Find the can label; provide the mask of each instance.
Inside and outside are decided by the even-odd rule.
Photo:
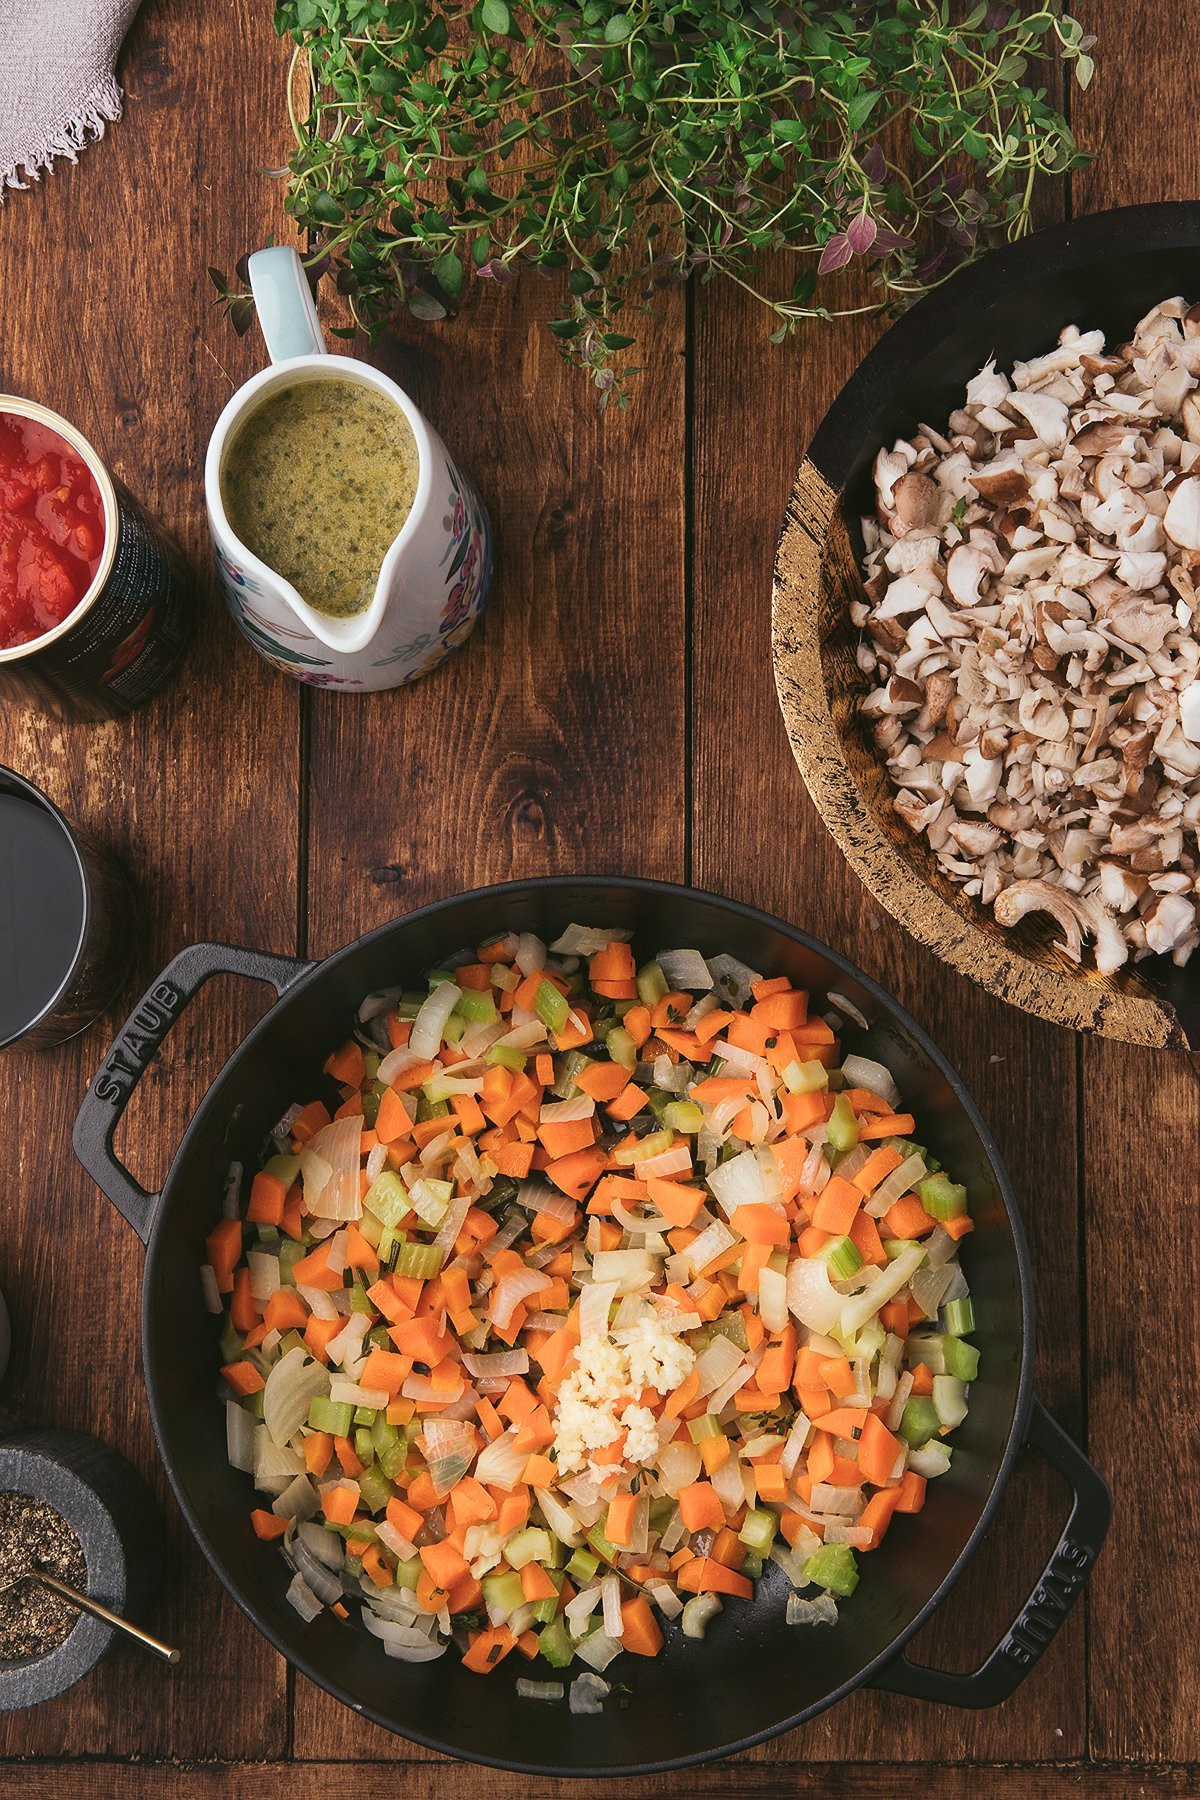
[[[22,699],[57,717],[100,718],[124,714],[149,698],[172,677],[181,662],[191,629],[194,611],[190,577],[180,550],[123,486],[114,480],[117,498],[117,545],[107,579],[79,622],[63,636],[44,646],[31,645],[28,655],[0,665],[0,696]]]

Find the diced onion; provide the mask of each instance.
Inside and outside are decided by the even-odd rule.
[[[590,927],[571,923],[549,947],[553,953],[566,956],[592,956],[605,949],[610,942],[627,942],[633,934],[627,929]]]
[[[201,1285],[206,1310],[217,1317],[224,1311],[223,1302],[219,1290],[215,1273],[211,1265],[207,1263],[201,1266]]]
[[[270,1371],[263,1389],[263,1423],[276,1446],[285,1446],[306,1421],[311,1399],[329,1394],[330,1374],[321,1364],[309,1361],[305,1347],[298,1345],[285,1353]]]
[[[704,1638],[709,1621],[723,1609],[720,1598],[714,1594],[695,1595],[682,1608],[681,1629],[685,1637],[697,1640]]]
[[[408,1047],[415,1057],[422,1059],[436,1058],[441,1045],[446,1024],[461,996],[462,990],[452,982],[439,982],[423,1002],[412,1025]]]
[[[352,1115],[332,1122],[317,1133],[301,1153],[301,1170],[304,1181],[304,1204],[306,1209],[319,1217],[341,1221],[358,1220],[362,1213],[360,1181],[361,1147],[363,1120],[361,1115]]]
[[[532,1212],[546,1216],[566,1225],[574,1224],[578,1216],[576,1204],[569,1196],[551,1188],[546,1182],[527,1181],[521,1183],[516,1196],[517,1203]]]
[[[730,955],[723,953],[715,957],[706,959],[709,973],[722,1005],[732,1010],[738,1009],[750,997],[753,985],[763,978],[760,974]]]
[[[787,1279],[785,1273],[766,1267],[760,1269],[758,1287],[760,1317],[767,1330],[772,1333],[783,1332],[788,1322]]]
[[[281,1282],[279,1257],[273,1253],[261,1250],[250,1250],[247,1256],[251,1295],[256,1301],[265,1302],[279,1289]]]
[[[702,1397],[712,1392],[724,1383],[743,1362],[743,1352],[727,1337],[720,1333],[713,1337],[710,1343],[698,1358],[693,1371],[698,1381],[697,1394]]]
[[[517,1427],[511,1427],[499,1437],[487,1444],[479,1454],[474,1473],[477,1480],[484,1484],[510,1489],[520,1482],[528,1457],[528,1451],[514,1450],[513,1445],[518,1435]]]
[[[226,1440],[228,1460],[231,1466],[247,1474],[252,1474],[255,1466],[254,1455],[255,1420],[237,1401],[226,1402]]]
[[[405,1662],[422,1662],[435,1659],[445,1653],[448,1645],[428,1636],[418,1628],[378,1617],[368,1606],[362,1610],[363,1623],[371,1633],[381,1639],[387,1654]]]
[[[788,1597],[785,1612],[785,1622],[790,1625],[807,1625],[836,1624],[838,1616],[837,1603],[830,1593],[824,1592],[814,1599],[807,1599],[797,1593]]]
[[[537,1681],[519,1676],[515,1684],[518,1697],[544,1702],[557,1702],[563,1699],[566,1691],[564,1682],[558,1681]]]
[[[530,1365],[527,1351],[520,1348],[487,1354],[464,1352],[462,1360],[469,1373],[477,1378],[484,1377],[506,1379],[527,1373]]]
[[[709,965],[698,951],[691,949],[660,951],[656,959],[671,990],[678,991],[706,992],[714,987],[714,978]]]
[[[519,937],[513,960],[523,975],[527,977],[544,969],[546,961],[546,945],[533,933],[522,933]]]
[[[823,1334],[829,1332],[840,1319],[845,1300],[834,1288],[830,1280],[827,1263],[821,1258],[795,1257],[789,1267],[786,1280],[787,1308],[806,1326]]]
[[[404,1070],[429,1059],[416,1054],[409,1043],[395,1047],[382,1059],[377,1074],[377,1080],[385,1085],[390,1085]]]
[[[595,1113],[595,1100],[589,1095],[581,1094],[577,1097],[565,1100],[543,1103],[539,1112],[539,1123],[556,1123],[561,1124],[577,1122],[592,1118]]]
[[[917,1185],[928,1174],[923,1158],[918,1154],[914,1153],[909,1156],[881,1182],[866,1203],[865,1210],[872,1216],[877,1218],[883,1216],[895,1202]]]
[[[898,1109],[901,1097],[899,1089],[890,1071],[882,1063],[857,1055],[850,1055],[843,1060],[843,1072],[847,1087],[868,1089],[887,1101],[894,1112]]]
[[[581,1290],[579,1312],[579,1329],[581,1341],[606,1333],[609,1325],[609,1311],[617,1292],[618,1283],[614,1281],[594,1282]]]
[[[307,1624],[318,1616],[323,1609],[323,1604],[314,1594],[302,1576],[298,1572],[294,1577],[286,1593],[287,1601]]]
[[[615,1574],[605,1576],[601,1583],[601,1596],[604,1629],[612,1639],[622,1639],[624,1627],[621,1612],[621,1594],[619,1577]]]
[[[748,1149],[715,1168],[707,1178],[707,1183],[727,1216],[731,1216],[738,1205],[760,1203],[767,1199],[761,1166],[753,1151]]]
[[[531,1269],[522,1269],[506,1275],[497,1284],[491,1310],[492,1321],[496,1329],[502,1332],[508,1329],[517,1307],[529,1296],[543,1291],[552,1285],[552,1278],[540,1271]]]

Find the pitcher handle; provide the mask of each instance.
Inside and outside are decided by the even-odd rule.
[[[298,357],[327,353],[327,349],[316,308],[301,259],[296,250],[289,246],[274,246],[254,253],[248,260],[248,274],[259,322],[272,364]]]

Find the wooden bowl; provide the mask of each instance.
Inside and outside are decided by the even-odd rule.
[[[1165,957],[1149,958],[1108,978],[1075,964],[1053,944],[1056,927],[1042,915],[1007,931],[939,871],[932,853],[896,815],[883,765],[858,705],[870,685],[854,659],[859,635],[850,622],[849,601],[862,595],[860,518],[873,511],[872,463],[878,449],[926,422],[938,427],[961,401],[966,382],[992,354],[1002,368],[1051,347],[1063,325],[1102,326],[1110,343],[1122,341],[1157,300],[1179,293],[1200,298],[1200,202],[1183,202],[1119,209],[1047,229],[968,268],[917,305],[884,335],[847,384],[818,429],[792,488],[777,552],[773,605],[773,652],[778,692],[795,759],[828,829],[872,894],[920,942],[994,994],[1046,1020],[1149,1047],[1200,1048],[1200,953],[1182,970]]]

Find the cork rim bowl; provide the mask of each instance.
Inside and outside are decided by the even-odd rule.
[[[929,848],[912,834],[894,810],[885,770],[857,704],[869,687],[854,658],[858,637],[849,620],[849,601],[862,595],[860,518],[872,510],[871,467],[877,450],[925,421],[937,425],[959,403],[968,378],[993,354],[1001,367],[1049,348],[1066,323],[1103,327],[1110,342],[1121,341],[1157,300],[1179,292],[1200,296],[1200,201],[1122,208],[1052,227],[984,258],[918,304],[886,332],[852,376],[819,426],[792,486],[775,560],[771,638],[777,689],[795,761],[827,828],[870,893],[915,939],[990,992],[1044,1020],[1142,1046],[1200,1049],[1200,954],[1183,970],[1156,956],[1106,977],[1074,963],[1054,945],[1055,929],[1042,915],[1007,931],[942,875]]]

